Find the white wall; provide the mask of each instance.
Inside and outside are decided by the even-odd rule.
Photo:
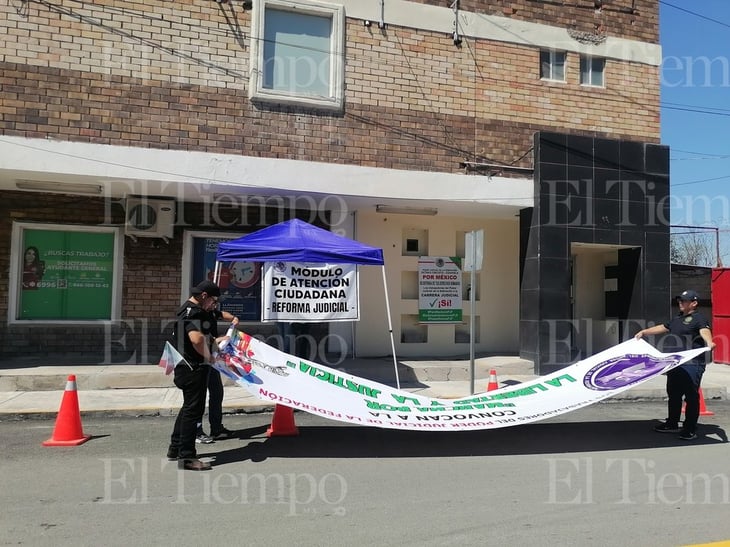
[[[368,213],[358,213],[356,239],[367,244],[383,248],[397,357],[440,357],[469,355],[469,342],[455,343],[455,325],[428,325],[428,343],[401,343],[401,314],[418,315],[418,300],[401,298],[401,285],[404,271],[416,272],[418,268],[418,256],[402,256],[402,234],[426,231],[428,240],[427,256],[457,256],[457,247],[463,249],[463,241],[457,243],[457,234],[483,228],[485,237],[484,266],[479,274],[476,307],[479,330],[475,352],[518,353],[519,345],[519,220],[490,220],[469,218]],[[357,356],[383,356],[391,353],[387,324],[386,307],[382,287],[382,275],[379,268],[362,267],[360,277],[361,320],[355,327],[355,345]],[[463,307],[465,321],[470,317],[469,302],[465,297]],[[468,326],[464,324],[460,329],[468,331]]]
[[[618,256],[616,251],[600,252],[577,253],[574,257],[574,320],[580,329],[589,329],[589,332],[577,337],[576,342],[580,344],[583,357],[587,357],[614,345],[620,342],[618,338],[618,320],[606,318],[604,279],[606,266],[618,264]]]

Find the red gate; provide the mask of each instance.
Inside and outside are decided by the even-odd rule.
[[[712,272],[711,293],[712,291],[713,331],[713,339],[716,345],[713,355],[713,361],[717,363],[730,364],[730,268],[714,268]]]

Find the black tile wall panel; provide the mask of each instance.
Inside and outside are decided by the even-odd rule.
[[[594,171],[594,182],[593,194],[596,199],[604,199],[621,200],[620,192],[621,184],[620,171],[616,169],[600,169],[596,168]]]
[[[567,162],[568,166],[580,166],[593,168],[594,145],[593,138],[573,135],[567,135]]]
[[[647,177],[642,173],[631,171],[620,171],[621,180],[620,189],[621,195],[621,199],[631,201],[643,202],[647,201],[648,196],[647,185]]]
[[[539,307],[540,303],[539,298],[539,289],[535,288],[536,289],[523,289],[521,293],[520,306],[520,318],[524,320],[537,320],[539,317]]]
[[[620,165],[620,141],[616,140],[603,139],[597,138],[594,144],[595,153],[594,162],[594,166],[597,168],[618,169]]]
[[[537,216],[536,221],[540,226],[561,225],[566,225],[575,213],[571,209],[571,196],[558,196],[551,194],[542,194],[537,201]]]
[[[569,291],[557,289],[548,289],[541,287],[539,299],[540,320],[555,320],[564,321],[572,319],[571,312],[571,304]]]
[[[645,158],[644,159],[645,149],[643,143],[623,140],[620,143],[620,162],[622,169],[630,171],[644,172]]]
[[[670,200],[665,199],[659,202],[651,202],[647,204],[647,212],[645,228],[647,232],[657,232],[662,233],[668,230],[671,222]]]
[[[535,144],[536,156],[540,163],[554,163],[562,165],[567,165],[567,135],[555,133],[543,132],[541,133],[536,133],[535,140]]]
[[[617,200],[601,199],[593,199],[594,223],[596,229],[605,229],[618,231],[621,221],[621,202]]]
[[[608,245],[619,245],[619,231],[616,229],[607,230],[603,229],[594,229],[594,243]]]
[[[564,295],[566,299],[569,299],[570,286],[571,282],[570,265],[570,255],[562,258],[550,258],[540,257],[540,265],[539,274],[540,276],[539,287],[543,293],[549,293],[556,291]],[[548,311],[541,308],[541,312]]]
[[[594,243],[594,231],[593,227],[584,228],[582,227],[574,228],[576,227],[571,227],[568,231],[568,237],[570,243]]]
[[[670,235],[666,232],[662,233],[646,232],[646,238],[645,259],[647,263],[655,263],[670,264]]]
[[[677,310],[676,306],[672,306],[671,292],[665,291],[659,291],[647,289],[645,296],[645,313],[638,318],[645,324],[652,323],[663,323],[669,320],[676,314]]]
[[[647,174],[646,178],[649,191],[659,199],[665,198],[669,196],[670,188],[670,184],[669,175],[655,174]]]
[[[533,355],[537,374],[565,366],[576,357],[575,340],[580,341],[588,350],[591,318],[585,318],[583,331],[574,324],[569,297],[572,283],[570,267],[571,242],[630,245],[634,249],[618,250],[619,288],[616,306],[623,337],[654,308],[644,290],[654,284],[652,296],[668,297],[666,286],[669,281],[668,242],[668,198],[668,148],[651,144],[550,133],[537,133],[535,137],[535,208],[531,220],[521,214],[521,234],[530,233],[526,241],[521,241],[524,256],[521,287],[520,317],[521,355]],[[524,232],[526,222],[532,222],[530,232]]]
[[[644,277],[645,287],[654,290],[660,290],[669,293],[671,285],[670,280],[671,266],[665,262],[660,263],[647,261],[645,264]]]
[[[647,221],[647,211],[649,206],[646,201],[627,201],[623,200],[621,203],[621,228],[643,233],[645,225]]]
[[[540,281],[539,274],[540,260],[536,257],[527,257],[525,263],[523,277],[521,286],[522,290],[536,290],[540,288],[539,281]]]
[[[619,234],[619,244],[639,247],[643,247],[645,244],[645,233],[640,228],[633,226],[635,227],[621,227]]]
[[[568,240],[567,236],[568,232],[568,228],[563,225],[557,225],[555,226],[543,226],[540,231],[540,254],[541,258],[559,258],[564,260],[569,254]]]
[[[568,195],[568,174],[567,165],[563,164],[541,164],[540,169],[540,175],[538,187],[540,194],[552,194],[560,196]]]
[[[645,148],[646,155],[645,164],[645,172],[652,174],[669,175],[669,154],[670,152],[668,147],[660,145],[651,144],[647,144]]]

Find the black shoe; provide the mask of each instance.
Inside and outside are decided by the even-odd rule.
[[[223,426],[221,429],[211,433],[212,439],[217,441],[222,440],[229,439],[234,437],[234,433]]]
[[[200,471],[204,471],[209,470],[212,468],[210,464],[202,461],[198,459],[178,459],[178,469],[183,470]]]
[[[679,434],[679,439],[689,441],[697,439],[697,436],[695,432],[682,431],[680,435]]]
[[[677,424],[662,423],[664,424],[657,425],[654,429],[654,431],[662,433],[679,433],[681,430]]]
[[[177,460],[179,456],[178,451],[178,449],[171,447],[170,447],[167,452],[167,456],[168,460],[172,461],[173,460]]]

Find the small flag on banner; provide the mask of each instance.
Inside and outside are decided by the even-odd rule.
[[[158,366],[164,369],[166,375],[171,374],[176,366],[182,363],[186,363],[184,358],[174,347],[170,342],[166,342],[164,350],[160,360]]]

